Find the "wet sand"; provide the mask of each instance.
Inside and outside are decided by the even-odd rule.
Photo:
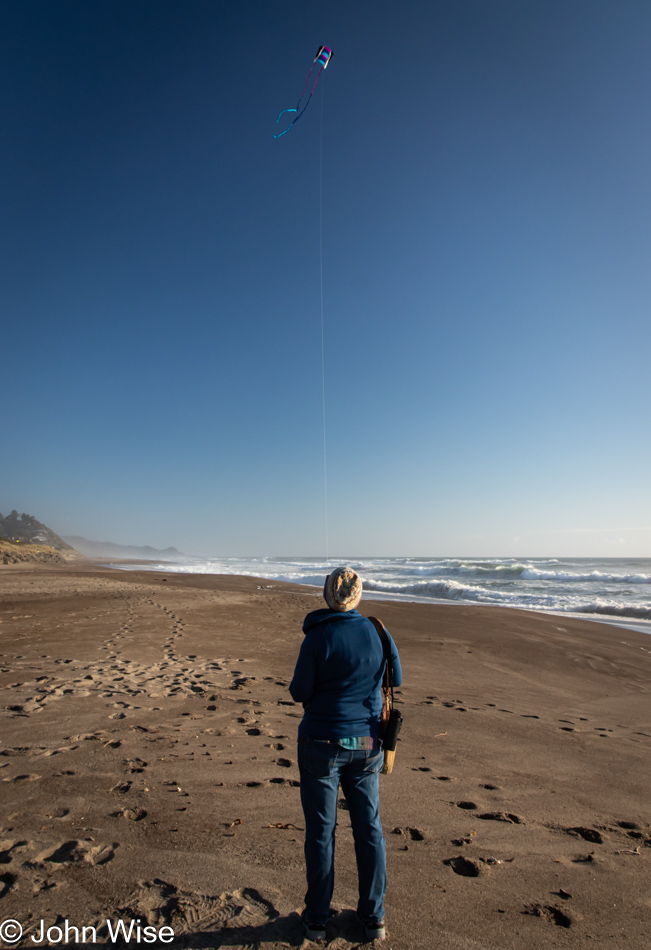
[[[295,948],[303,942],[298,916],[304,891],[302,832],[295,739],[302,708],[293,703],[287,689],[302,637],[302,616],[322,603],[310,588],[249,578],[121,572],[86,564],[0,567],[0,794],[0,920],[16,918],[25,928],[24,947],[48,925],[96,926],[98,944],[107,942],[106,918],[172,928],[175,940],[158,946]],[[651,638],[634,630],[510,609],[365,601],[360,609],[383,618],[400,649],[405,685],[397,694],[406,720],[393,774],[381,777],[381,809],[388,847],[387,947],[449,950],[646,947],[651,937]],[[335,949],[360,946],[363,936],[355,923],[356,877],[351,831],[343,801],[337,835],[337,877],[328,944]]]

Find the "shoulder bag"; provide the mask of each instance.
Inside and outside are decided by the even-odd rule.
[[[393,685],[393,666],[389,639],[386,629],[381,621],[374,617],[368,617],[376,629],[381,641],[386,661],[382,688],[383,698],[381,718],[381,736],[383,741],[384,757],[383,774],[390,774],[393,769],[398,738],[402,725],[403,718],[401,712],[394,708]]]

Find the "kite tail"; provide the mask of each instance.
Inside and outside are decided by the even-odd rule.
[[[291,112],[296,112],[298,113],[289,126],[280,133],[276,134],[273,137],[277,139],[288,132],[303,114],[307,108],[312,97],[314,89],[313,89],[309,96],[305,105],[299,113],[298,110],[301,100],[299,100],[296,108],[284,110],[280,113],[277,119],[278,124],[282,115]]]
[[[298,112],[295,118],[289,126],[279,134],[274,134],[273,138],[278,138],[285,134],[290,130],[306,110],[313,95],[319,78],[325,67],[323,65],[318,72],[308,98],[302,109],[298,111],[302,102],[313,67],[309,71],[303,92],[297,104],[297,108],[284,110],[278,115],[277,122],[278,124],[282,115],[291,112]]]

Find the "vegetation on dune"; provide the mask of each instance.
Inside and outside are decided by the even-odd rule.
[[[48,527],[37,520],[35,516],[24,513],[20,514],[14,509],[7,517],[0,514],[0,536],[9,541],[39,545],[46,545],[58,551],[73,551],[74,549]]]
[[[52,546],[48,545],[33,544],[0,537],[0,564],[9,564],[25,562],[62,562],[67,559]]]
[[[0,514],[0,564],[9,564],[25,562],[62,562],[79,553],[54,532],[31,515],[13,510],[7,517]]]

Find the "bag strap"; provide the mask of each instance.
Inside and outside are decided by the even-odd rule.
[[[372,622],[379,636],[381,641],[386,662],[383,681],[383,688],[391,692],[391,702],[393,706],[393,665],[390,645],[387,631],[383,623],[378,618],[372,617],[367,618]]]

